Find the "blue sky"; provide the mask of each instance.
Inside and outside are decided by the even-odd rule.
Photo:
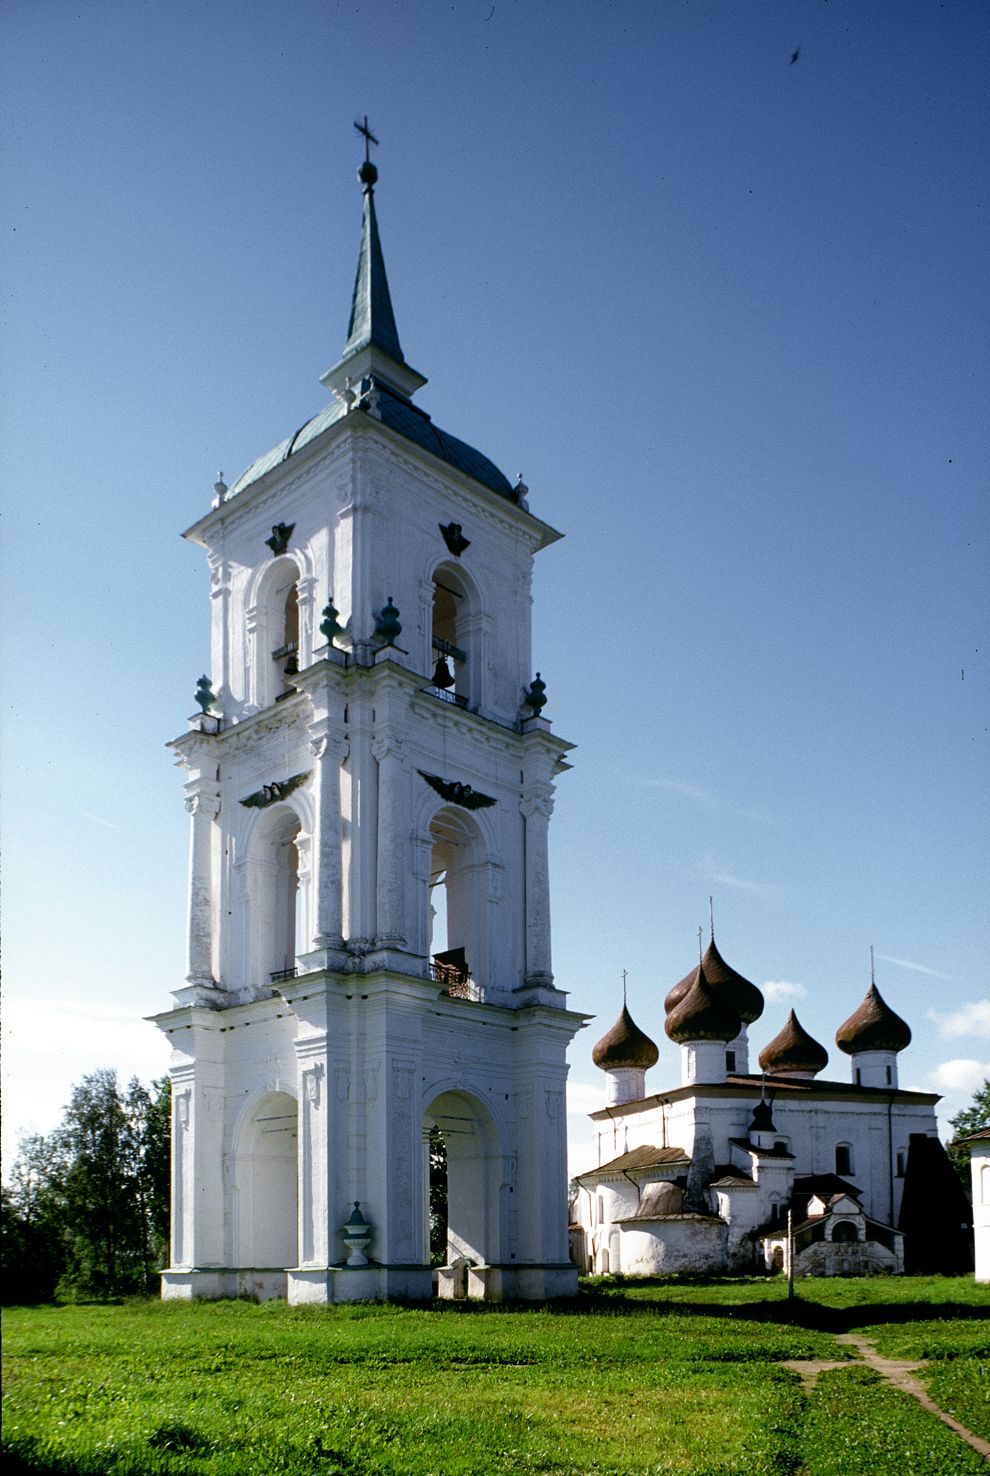
[[[954,1112],[990,1067],[987,904],[988,174],[990,11],[975,0],[617,3],[227,3],[7,0],[3,68],[4,405],[5,563],[5,1145],[21,1126],[51,1127],[79,1075],[105,1063],[149,1078],[168,1058],[143,1016],[167,1006],[182,973],[187,816],[164,742],[181,732],[208,655],[208,579],[202,554],[176,537],[207,508],[218,468],[229,480],[326,403],[318,377],[342,350],[361,216],[353,119],[367,113],[379,138],[379,219],[403,349],[431,382],[418,398],[434,419],[528,481],[532,510],[568,535],[537,562],[534,663],[547,681],[554,729],[579,744],[553,820],[555,971],[573,1006],[597,1017],[572,1048],[574,1167],[600,1083],[589,1049],[617,1015],[625,967],[634,1017],[662,1045],[655,1089],[678,1080],[676,1052],[662,1034],[662,996],[691,965],[711,892],[722,953],[775,998],[752,1033],[757,1049],[781,1027],[789,1005],[833,1054],[827,1074],[848,1078],[833,1032],[863,998],[874,944],[879,988],[915,1031],[901,1083],[941,1092]]]

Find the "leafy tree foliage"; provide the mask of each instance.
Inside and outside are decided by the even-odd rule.
[[[447,1261],[448,1210],[448,1168],[446,1146],[442,1131],[435,1124],[429,1132],[429,1199],[430,1221],[430,1258],[432,1266],[444,1265]]]
[[[971,1104],[949,1119],[956,1139],[961,1139],[984,1128],[990,1127],[990,1077],[975,1093]],[[969,1154],[966,1149],[950,1145],[948,1152],[954,1167],[968,1190],[970,1186]]]
[[[103,1069],[87,1075],[74,1087],[60,1127],[49,1136],[33,1135],[22,1140],[8,1185],[4,1186],[0,1235],[4,1302],[39,1301],[60,1294],[110,1295],[148,1289],[165,1256],[168,1234],[170,1087],[167,1077],[153,1083],[150,1091],[134,1078],[122,1093],[115,1072]]]

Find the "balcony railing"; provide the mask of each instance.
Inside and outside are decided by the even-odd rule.
[[[468,697],[450,690],[429,685],[425,690],[440,701],[464,710],[468,709]]]
[[[274,971],[270,973],[270,983],[276,984],[290,980],[298,976],[298,968],[292,967]]]

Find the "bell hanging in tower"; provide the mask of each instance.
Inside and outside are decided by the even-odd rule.
[[[442,654],[438,656],[431,683],[437,688],[448,689],[454,685],[455,679],[448,666],[446,657]]]

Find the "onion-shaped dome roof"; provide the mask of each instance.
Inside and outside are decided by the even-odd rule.
[[[595,1065],[604,1070],[633,1067],[645,1069],[655,1065],[659,1058],[658,1046],[636,1025],[624,1003],[620,1016],[614,1025],[595,1045],[592,1052],[592,1059]]]
[[[838,1029],[835,1042],[841,1050],[850,1055],[865,1051],[884,1050],[899,1052],[910,1043],[912,1036],[909,1026],[886,1003],[872,981],[862,1005]]]
[[[712,939],[704,955],[702,962],[706,978],[710,986],[726,989],[732,1005],[743,1024],[751,1024],[762,1015],[764,1007],[764,997],[757,987],[725,962]],[[695,968],[668,992],[664,1003],[666,1012],[674,1009],[686,995],[697,973]]]
[[[783,1028],[778,1034],[760,1053],[759,1064],[764,1071],[771,1074],[808,1073],[815,1074],[824,1068],[829,1059],[827,1050],[810,1036],[800,1024],[792,1009]]]
[[[702,962],[693,972],[687,991],[667,1014],[665,1028],[668,1037],[679,1044],[695,1041],[729,1041],[735,1039],[741,1028],[741,1020],[725,989],[710,985]]]

